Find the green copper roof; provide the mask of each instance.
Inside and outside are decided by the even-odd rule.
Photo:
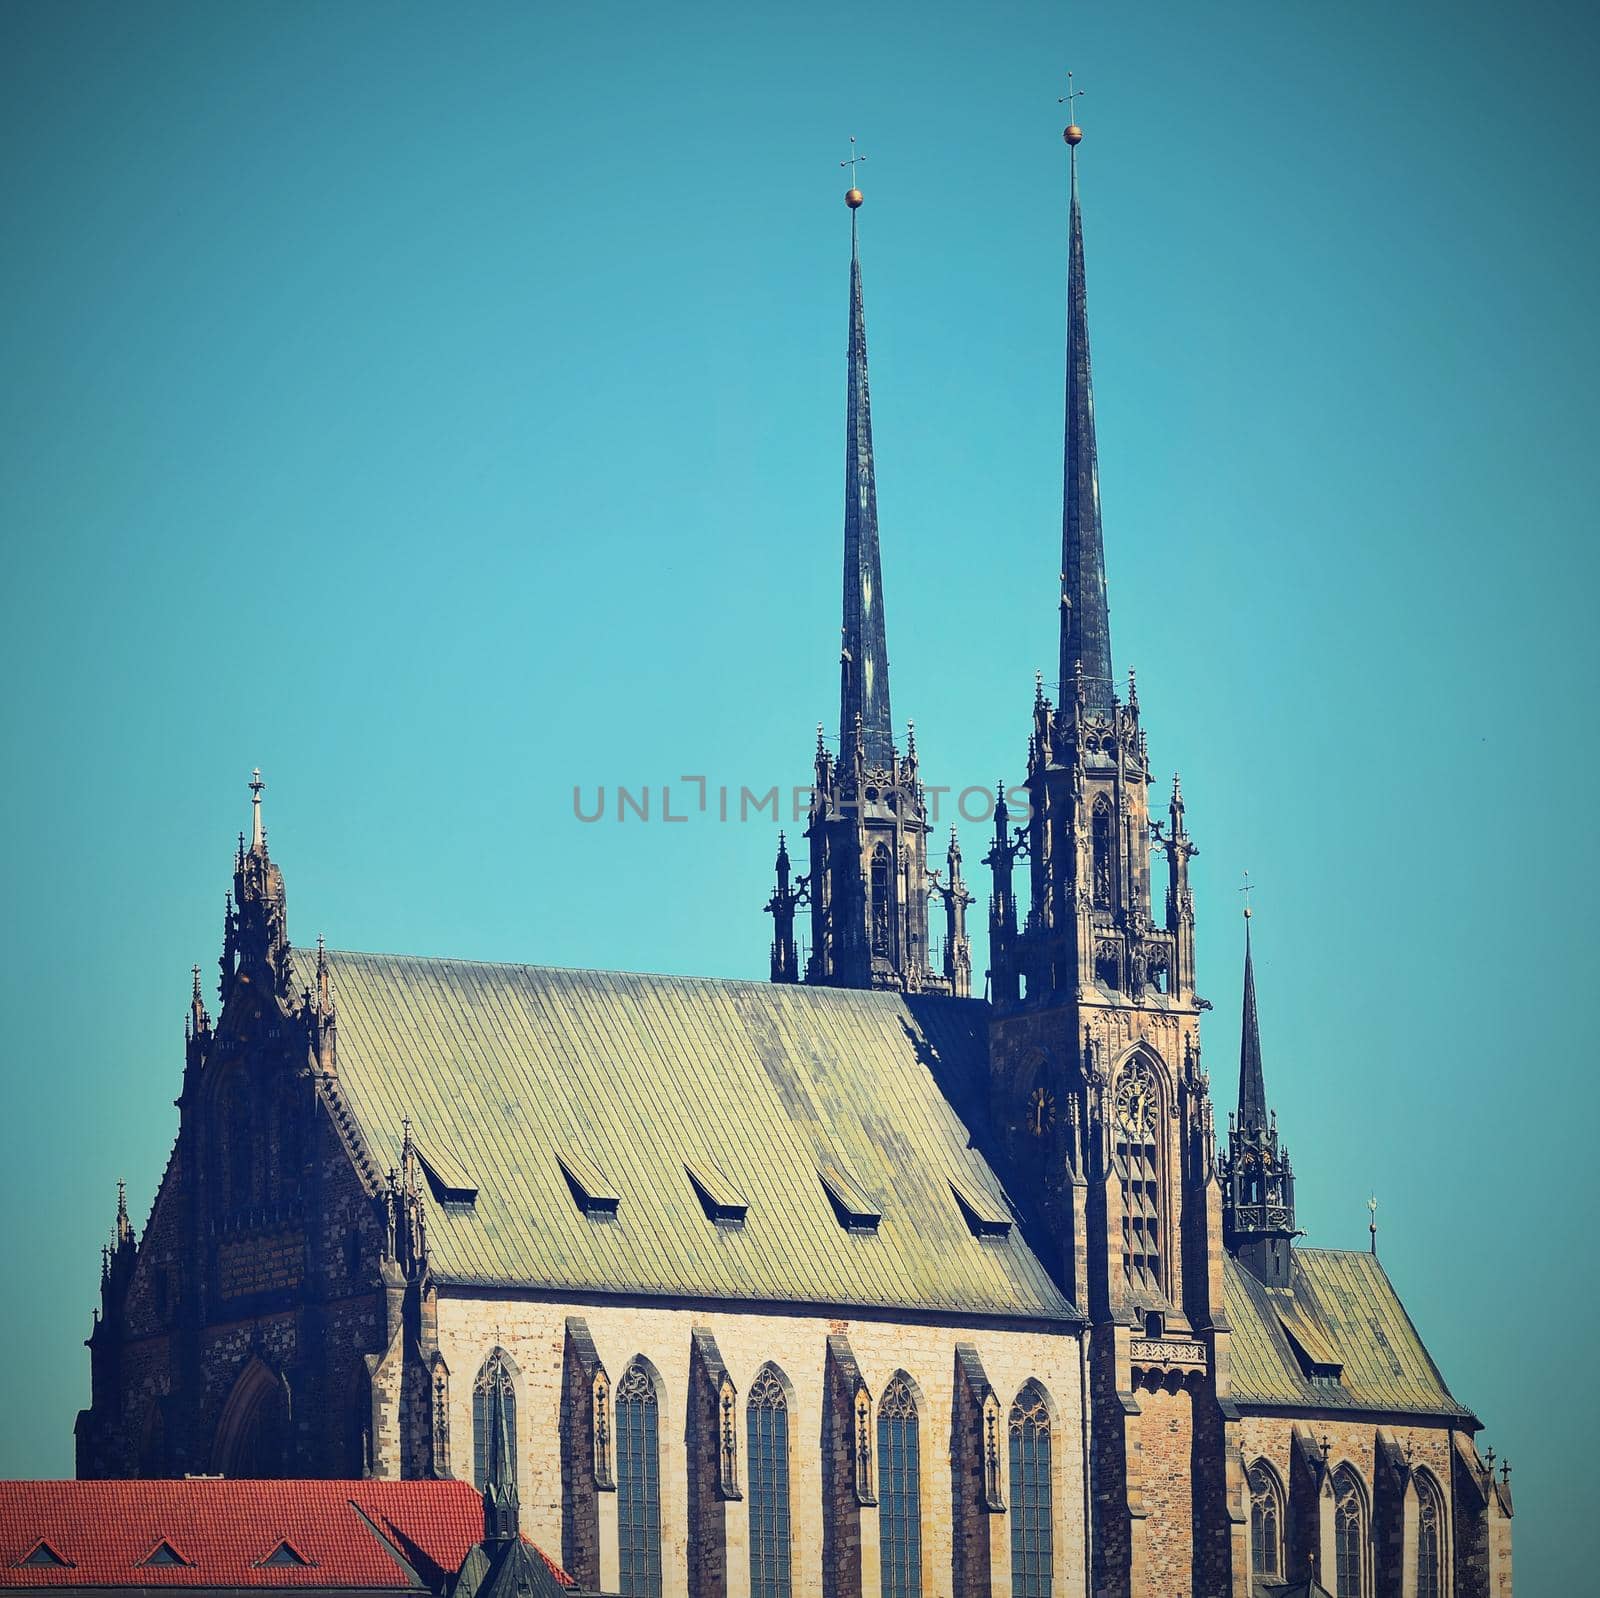
[[[1474,1419],[1469,1411],[1452,1397],[1379,1261],[1369,1253],[1295,1247],[1293,1287],[1267,1289],[1231,1256],[1225,1257],[1225,1307],[1232,1329],[1232,1382],[1235,1400],[1244,1408],[1304,1408],[1416,1413]],[[1334,1359],[1341,1367],[1338,1381],[1310,1380],[1294,1345],[1297,1341],[1303,1354],[1320,1365]]]
[[[1015,1227],[977,1235],[956,1195],[964,1189],[997,1217],[1011,1213],[998,1179],[969,1143],[983,1088],[988,1008],[980,1002],[840,990],[330,952],[338,1026],[338,1074],[344,1094],[381,1166],[397,1160],[403,1118],[409,1117],[432,1190],[427,1230],[434,1275],[444,1281],[574,1292],[749,1300],[1057,1320],[1077,1317]]]

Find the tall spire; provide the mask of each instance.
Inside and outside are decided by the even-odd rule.
[[[1250,932],[1250,908],[1245,906],[1246,947],[1245,951],[1238,1124],[1243,1129],[1257,1130],[1267,1127],[1268,1120],[1261,1053]]]
[[[892,730],[872,440],[866,336],[856,220],[863,195],[854,185],[854,162],[866,159],[854,153],[852,141],[852,183],[845,199],[851,215],[850,311],[848,353],[840,738],[843,752],[859,717],[866,766],[886,769],[892,760]]]
[[[1097,455],[1087,315],[1085,266],[1076,154],[1083,131],[1071,120],[1063,135],[1070,150],[1070,205],[1062,564],[1061,568],[1060,683],[1071,682],[1081,662],[1088,707],[1109,710],[1114,689],[1098,480]],[[1069,118],[1075,95],[1068,89]]]

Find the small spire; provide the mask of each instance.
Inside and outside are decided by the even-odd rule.
[[[1370,1196],[1367,1205],[1369,1212],[1369,1248],[1372,1256],[1376,1258],[1377,1252],[1376,1244],[1377,1230],[1376,1216],[1378,1208],[1378,1203],[1375,1194]]]
[[[1239,1101],[1239,1126],[1248,1129],[1264,1128],[1268,1125],[1260,1042],[1250,929],[1250,909],[1247,901],[1245,908],[1246,950],[1245,954]],[[1246,887],[1239,891],[1249,893],[1248,879]]]
[[[259,767],[254,769],[249,786],[252,793],[252,850],[259,852],[265,850],[265,835],[262,813],[261,794],[265,787]]]
[[[114,1235],[118,1248],[133,1241],[133,1231],[126,1204],[126,1180],[119,1179],[117,1183],[117,1210]]]
[[[519,1541],[520,1509],[506,1400],[509,1377],[497,1353],[490,1372],[489,1391],[489,1442],[486,1478],[483,1489],[485,1543],[497,1544]]]
[[[200,1005],[202,1001],[201,967],[198,963],[192,966],[193,986],[192,999],[196,1006]]]

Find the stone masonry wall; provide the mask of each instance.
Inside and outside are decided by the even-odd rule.
[[[911,1375],[920,1391],[921,1508],[924,1593],[952,1594],[951,1415],[957,1342],[973,1343],[1004,1410],[1030,1377],[1045,1389],[1062,1437],[1052,1451],[1055,1548],[1054,1591],[1062,1598],[1085,1598],[1079,1343],[1072,1333],[924,1325],[795,1314],[694,1310],[647,1306],[582,1305],[440,1295],[439,1345],[451,1371],[450,1447],[452,1473],[470,1479],[472,1468],[472,1387],[475,1374],[498,1340],[516,1363],[520,1501],[524,1531],[548,1549],[563,1546],[562,1448],[563,1356],[569,1314],[585,1321],[600,1360],[614,1384],[637,1353],[648,1357],[660,1372],[665,1390],[660,1421],[664,1594],[688,1598],[688,1493],[692,1471],[685,1440],[693,1330],[710,1331],[738,1390],[740,1451],[744,1449],[744,1395],[764,1361],[779,1366],[795,1391],[790,1421],[793,1582],[796,1594],[822,1591],[825,1367],[829,1334],[845,1336],[875,1402],[897,1368]],[[749,1593],[748,1498],[726,1502],[726,1591],[737,1598]],[[618,1580],[615,1514],[601,1516],[599,1575],[608,1588]],[[876,1550],[875,1508],[862,1511],[862,1535]],[[995,1571],[992,1592],[1010,1594],[1009,1564]]]

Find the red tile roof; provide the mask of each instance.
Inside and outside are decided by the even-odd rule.
[[[264,1481],[231,1479],[153,1480],[127,1481],[0,1481],[0,1587],[100,1587],[416,1588],[404,1565],[415,1568],[424,1586],[438,1591],[483,1533],[481,1497],[465,1482],[411,1481]],[[25,1562],[42,1541],[67,1564]],[[306,1563],[268,1562],[285,1542]],[[149,1561],[164,1542],[181,1562]],[[572,1580],[540,1551],[559,1581],[568,1586]]]

